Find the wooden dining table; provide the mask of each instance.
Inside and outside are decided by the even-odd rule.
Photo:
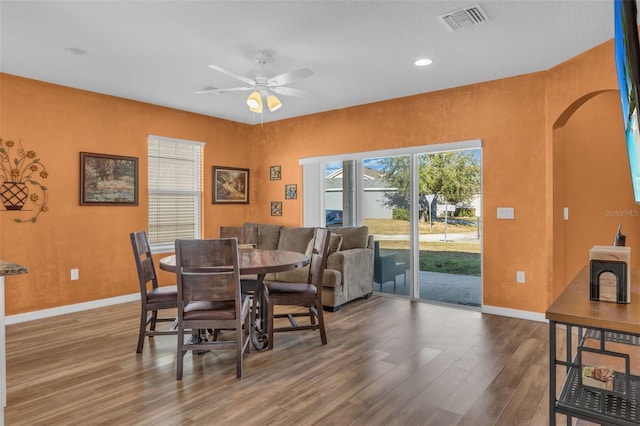
[[[268,342],[264,327],[266,321],[264,309],[260,309],[264,286],[263,282],[266,274],[292,270],[306,266],[309,262],[308,257],[304,254],[296,252],[280,250],[248,249],[239,249],[240,275],[257,275],[252,299],[251,320],[251,337],[252,343],[257,350],[263,350],[267,348]],[[160,270],[176,273],[176,259],[174,254],[160,259],[159,264]]]

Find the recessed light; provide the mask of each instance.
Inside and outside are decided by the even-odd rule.
[[[430,65],[432,62],[432,60],[426,58],[422,58],[415,61],[414,64],[417,66],[423,66]]]
[[[85,50],[81,48],[75,47],[68,47],[63,50],[68,53],[80,56],[84,56],[88,55],[88,52]]]

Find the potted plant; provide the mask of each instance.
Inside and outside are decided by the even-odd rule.
[[[14,219],[18,222],[35,222],[39,214],[48,210],[47,204],[48,200],[47,188],[38,181],[38,177],[44,179],[48,177],[48,172],[37,156],[35,151],[23,149],[22,143],[0,138],[0,179],[2,183],[0,187],[0,199],[6,210],[22,210],[28,199],[36,206],[35,215],[28,220]],[[30,185],[36,190],[30,191]],[[42,200],[38,193],[42,191]]]

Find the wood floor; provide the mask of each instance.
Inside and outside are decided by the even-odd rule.
[[[175,337],[161,336],[146,342],[142,355],[135,355],[139,303],[132,303],[7,326],[8,405],[5,410],[5,425],[333,425],[548,425],[548,336],[547,324],[374,295],[371,299],[352,302],[335,313],[326,313],[329,345],[322,346],[317,332],[284,333],[276,335],[275,349],[264,352],[253,351],[245,358],[245,378],[236,380],[234,351],[185,356],[184,380],[175,381]]]

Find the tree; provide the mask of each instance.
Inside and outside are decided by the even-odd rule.
[[[432,207],[437,202],[458,205],[469,201],[480,191],[480,172],[479,159],[473,151],[456,151],[442,153],[419,155],[418,160],[419,173],[418,171],[419,190],[418,199],[420,215],[426,219],[431,210],[428,201],[427,196],[431,194],[435,195]],[[396,192],[390,193],[385,196],[385,204],[390,207],[409,208],[410,177],[408,156],[385,158],[382,163],[382,177],[390,187],[398,188]]]

